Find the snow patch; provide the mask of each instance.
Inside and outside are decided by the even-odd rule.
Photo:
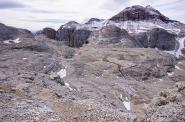
[[[175,69],[182,70],[179,66],[175,65]]]
[[[8,40],[2,41],[6,44],[12,44],[16,43],[17,44],[21,42],[19,38],[18,38],[14,40]]]
[[[178,42],[180,45],[177,51],[176,52],[176,57],[180,58],[178,57],[182,56],[183,56],[183,55],[181,51],[184,47],[184,42],[185,38],[180,38],[182,39],[178,39]]]
[[[126,99],[123,103],[127,110],[131,110],[131,104],[127,97],[126,98]]]
[[[181,62],[179,62],[179,64],[184,64]]]
[[[171,51],[165,51],[165,52],[173,55],[178,58],[181,56],[183,56],[182,51],[181,51],[184,47],[184,42],[185,38],[179,38],[181,39],[177,39],[179,44],[179,45],[178,49]]]
[[[53,112],[49,107],[45,106],[41,107],[39,107],[39,111],[43,113],[52,112]]]
[[[59,75],[61,79],[67,76],[65,75],[67,74],[66,71],[66,69],[61,69],[58,73],[57,71],[57,75]]]
[[[163,81],[163,79],[159,79],[159,81]]]
[[[168,76],[173,76],[174,74],[174,72],[170,72],[172,73],[168,73],[167,72]]]
[[[69,83],[65,83],[65,85],[70,91],[74,90],[74,89],[70,87]]]
[[[86,29],[92,31],[101,29],[104,25],[105,21],[94,21],[92,22],[87,24],[83,24],[79,26],[77,26],[77,29]]]

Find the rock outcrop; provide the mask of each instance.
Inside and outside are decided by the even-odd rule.
[[[181,51],[184,56],[185,54],[185,49],[184,47]]]
[[[96,18],[92,18],[88,20],[89,21],[84,24],[91,24],[95,22],[100,22],[104,20]]]
[[[87,45],[89,46],[84,49],[86,51],[82,52],[81,50],[80,56],[81,62],[86,63],[86,65],[82,66],[81,66],[82,69],[79,70],[80,74],[93,74],[98,76],[103,74],[101,73],[105,72],[100,68],[106,67],[110,67],[108,65],[106,66],[105,64],[111,64],[115,66],[113,67],[111,66],[113,69],[110,68],[111,75],[112,74],[116,75],[122,78],[130,79],[134,79],[138,81],[146,81],[153,78],[161,78],[167,75],[168,73],[173,71],[175,66],[176,61],[175,57],[168,54],[157,51],[155,49],[135,48],[108,48],[104,47],[100,48],[96,45],[92,50],[90,47],[92,45]],[[91,62],[94,64],[95,62],[95,65],[91,65],[90,66]],[[96,61],[97,63],[97,67],[95,67],[96,65]],[[82,67],[86,69],[85,71]],[[78,74],[78,71],[75,72]],[[97,54],[95,55],[92,54]]]
[[[91,44],[94,44],[98,46],[113,47],[123,47],[121,48],[128,47],[126,48],[130,47],[131,48],[135,47],[139,47],[140,44],[135,41],[134,38],[131,37],[126,30],[122,29],[121,29],[118,27],[113,25],[109,25],[107,26],[106,26],[99,30],[92,33],[89,39],[88,39]]]
[[[176,44],[177,43],[175,37],[177,36],[175,35],[170,33],[163,29],[159,28],[154,28],[154,29],[147,31],[149,32],[139,33],[139,34],[134,36],[135,39],[139,41],[142,45],[143,47],[148,48],[148,47],[153,48],[157,48],[161,50],[175,50]]]
[[[146,115],[146,120],[144,121],[151,122],[161,122],[166,121],[170,122],[173,121],[177,122],[181,122],[185,121],[185,106],[184,102],[185,98],[185,82],[183,81],[181,82],[176,83],[176,85],[172,88],[167,89],[163,91],[161,91],[158,97],[154,99],[148,108]]]
[[[36,33],[36,35],[38,35],[42,34],[46,36],[46,37],[50,39],[54,39],[55,41],[56,37],[56,30],[55,30],[51,28],[44,28],[44,29]]]
[[[185,30],[181,30],[178,34],[178,37],[181,38],[185,37]]]
[[[152,20],[157,20],[157,19],[162,21],[163,22],[167,23],[169,22],[173,22],[173,20],[171,20],[163,15],[157,10],[154,9],[150,6],[142,7],[144,6],[135,5],[137,6],[128,7],[116,15],[109,19],[116,22],[125,21],[131,20],[132,21],[137,21]]]
[[[75,21],[71,21],[61,26],[60,28],[73,28],[74,29],[78,27],[79,26],[81,25]]]
[[[66,42],[66,44],[72,47],[79,47],[84,46],[82,45],[88,43],[87,38],[88,40],[88,38],[91,33],[92,32],[88,30],[78,29],[77,29],[73,26],[70,27],[65,25],[66,26],[63,26],[57,31],[56,38],[58,41],[62,41]]]
[[[0,23],[0,41],[10,40],[14,40],[18,38],[33,38],[33,35],[29,30],[16,28],[14,27],[7,26],[3,24]]]

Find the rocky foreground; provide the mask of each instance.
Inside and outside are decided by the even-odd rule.
[[[113,25],[107,25],[99,29],[92,30],[76,27],[80,25],[72,23],[69,27],[64,25],[57,31],[48,28],[38,32],[35,36],[26,30],[0,25],[0,117],[0,121],[5,122],[23,121],[54,122],[137,122],[141,121],[148,122],[185,122],[185,60],[183,56],[184,40],[185,35],[182,30],[179,34],[159,28],[150,29],[144,32],[136,33],[127,33],[130,32]],[[91,19],[86,25],[94,21],[100,22],[103,20]],[[162,17],[167,21],[169,19]]]

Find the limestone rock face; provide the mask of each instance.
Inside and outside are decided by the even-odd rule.
[[[70,29],[66,29],[60,28],[57,32],[56,37],[58,41],[68,41],[69,42],[71,38],[71,36],[74,32],[75,29],[69,28]]]
[[[111,18],[110,19],[110,20],[118,22],[122,21],[126,21],[130,20],[133,21],[137,21],[150,20],[157,19],[162,21],[166,23],[173,21],[163,15],[157,10],[156,10],[149,6],[145,7],[137,5],[136,6],[128,7],[116,15]]]
[[[173,34],[169,33],[165,30],[160,28],[155,28],[147,32],[141,33],[137,35],[134,36],[135,39],[139,41],[142,45],[143,47],[148,48],[148,47],[153,48],[157,48],[161,50],[174,50],[176,45],[176,41],[175,37],[177,37]]]
[[[87,39],[88,39],[91,33],[91,31],[87,30],[75,30],[72,36],[73,40],[70,41],[70,46],[74,47],[72,46],[76,47],[80,47],[84,44],[87,44],[88,43]]]
[[[19,38],[33,38],[33,34],[29,31],[25,29],[21,29],[13,27],[7,26],[3,24],[0,23],[0,41],[8,40],[12,39],[13,40]]]
[[[92,18],[88,20],[89,21],[84,24],[91,24],[95,22],[101,22],[103,20],[101,19],[96,18]]]
[[[181,51],[183,52],[181,53],[185,55],[185,48],[184,47]]]
[[[119,28],[115,26],[111,25],[107,26],[106,26],[101,29],[99,35],[100,33],[100,37],[105,38],[117,37],[121,37],[122,36],[122,32],[120,31],[123,31]]]
[[[87,30],[78,29],[72,28],[61,28],[57,31],[57,35],[56,39],[59,41],[65,41],[67,45],[71,46],[72,47],[80,47],[84,44],[87,43],[87,40],[89,36],[91,33],[91,31]]]
[[[61,26],[60,28],[73,28],[73,29],[77,28],[77,26],[81,25],[75,21],[71,21]]]
[[[51,28],[44,28],[44,29],[38,32],[37,33],[36,35],[42,34],[46,36],[47,38],[52,39],[56,39],[56,30],[55,30]]]
[[[185,30],[181,30],[178,35],[179,38],[185,37]]]
[[[137,47],[140,45],[134,40],[135,39],[131,37],[126,30],[121,29],[113,25],[108,25],[97,31],[93,32],[93,35],[92,33],[90,39],[89,37],[89,42],[93,44],[96,44],[97,46],[120,47],[128,47],[126,48],[130,47],[132,48],[133,47]]]

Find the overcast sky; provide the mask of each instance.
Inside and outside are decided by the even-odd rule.
[[[168,17],[172,19],[180,21],[185,23],[185,0],[0,0],[0,22],[8,25],[22,28],[26,28],[32,30],[38,30],[44,27],[52,27],[58,29],[60,25],[72,20],[82,23],[93,17],[107,19],[123,10],[126,7],[134,5],[144,5],[142,6],[150,5]]]

